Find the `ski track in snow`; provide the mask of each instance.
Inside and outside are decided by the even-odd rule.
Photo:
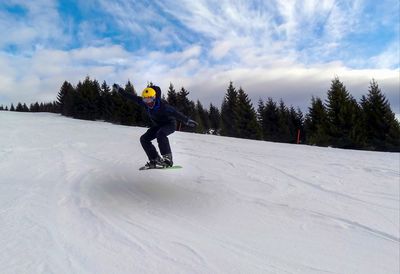
[[[399,199],[400,157],[398,153],[366,152],[263,142],[176,132],[170,138],[176,163],[185,167],[180,170],[137,171],[146,159],[138,141],[145,128],[126,127],[100,122],[81,121],[50,114],[35,114],[0,112],[0,253],[0,273],[399,273],[399,228]]]

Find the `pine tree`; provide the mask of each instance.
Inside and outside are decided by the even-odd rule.
[[[368,95],[362,97],[361,102],[362,109],[364,116],[364,126],[366,137],[366,141],[368,148],[372,149],[381,150],[400,151],[400,125],[391,109],[388,101],[375,80],[373,79],[370,84]]]
[[[292,140],[291,132],[291,128],[293,128],[293,126],[291,123],[289,110],[286,106],[282,99],[281,99],[279,104],[278,111],[278,127],[277,137],[276,141],[281,142],[290,143]]]
[[[137,94],[134,87],[130,81],[128,80],[127,84],[125,86],[125,91],[133,94],[137,95]]]
[[[326,103],[327,115],[329,127],[330,144],[336,147],[349,148],[358,148],[357,139],[359,136],[358,130],[354,133],[354,129],[360,129],[357,125],[359,119],[363,119],[359,115],[357,108],[357,102],[351,96],[341,81],[336,77],[332,82],[331,86],[328,92],[328,98]]]
[[[307,143],[309,144],[323,146],[328,146],[330,142],[328,132],[328,123],[327,112],[323,103],[321,99],[319,98],[312,97],[311,107],[309,107],[309,111],[306,116],[305,127],[307,139]]]
[[[292,106],[290,106],[287,110],[288,123],[289,133],[287,139],[288,139],[288,143],[296,143],[297,131],[298,130],[302,127],[301,121],[294,107]]]
[[[90,83],[92,84],[91,88],[92,88],[91,92],[91,96],[92,96],[89,100],[89,101],[93,100],[93,116],[89,118],[91,119],[100,119],[101,117],[101,112],[99,108],[99,107],[101,100],[101,95],[100,97],[101,90],[100,83],[95,79]]]
[[[220,133],[221,115],[219,109],[212,104],[210,103],[209,111],[210,129],[212,130],[212,134],[214,134],[216,135]]]
[[[110,121],[111,119],[111,106],[111,89],[106,82],[104,80],[100,88],[100,95],[99,104],[98,109],[99,107],[100,116],[106,121]]]
[[[40,108],[39,110],[39,105],[37,101],[35,104],[31,104],[30,111],[33,112],[39,112]]]
[[[146,115],[144,109],[136,103],[129,100],[125,100],[127,111],[131,111],[131,113],[127,114],[131,118],[131,122],[129,123],[133,123],[135,125],[143,125],[144,123],[144,117],[142,116]],[[137,93],[134,87],[129,80],[125,87],[125,91],[133,94],[137,95]]]
[[[74,111],[74,106],[75,90],[72,85],[68,82],[64,81],[57,96],[57,103],[59,111],[62,115],[69,116],[73,116]],[[39,105],[37,109],[39,109]]]
[[[69,88],[73,86],[69,83],[70,82],[64,81],[57,96],[57,103],[59,107],[60,111],[60,113],[64,114],[65,110],[64,111],[65,99],[66,99]]]
[[[76,99],[74,103],[76,106],[76,118],[84,119],[89,120],[94,120],[100,118],[100,113],[98,109],[98,105],[99,105],[98,101],[100,100],[100,92],[101,88],[97,80],[92,80],[88,77],[86,77],[82,84],[80,81],[77,86],[77,94]]]
[[[177,107],[178,105],[178,96],[172,83],[171,82],[167,93],[167,102],[172,106]]]
[[[193,116],[194,112],[194,103],[189,100],[188,97],[189,93],[183,86],[179,92],[178,91],[177,98],[177,109],[187,116]]]
[[[264,135],[265,133],[264,131],[265,127],[264,123],[265,107],[263,100],[260,98],[258,102],[257,115],[257,120],[261,130],[261,136],[262,140],[266,140]]]
[[[79,81],[75,89],[76,91],[73,98],[73,107],[72,111],[73,115],[70,115],[74,118],[83,119],[87,119],[85,115],[86,115],[87,110],[87,100],[83,95],[83,85],[81,81]]]
[[[221,134],[225,136],[237,137],[239,136],[238,127],[238,110],[237,112],[238,104],[238,93],[234,87],[231,81],[228,88],[221,107]]]
[[[106,81],[103,81],[102,86],[101,84],[101,89],[100,93],[101,95],[108,94],[111,92],[111,88],[108,85]]]
[[[137,112],[138,107],[135,103],[129,100],[123,99],[120,94],[116,93],[113,102],[117,108],[115,111],[115,116],[116,122],[121,124],[124,125],[129,125],[127,126],[135,125],[137,124],[137,120],[139,120],[138,115],[138,110]],[[128,82],[125,86],[125,91],[129,92],[130,93],[136,94],[136,92],[132,84],[131,84],[129,80]]]
[[[59,111],[58,102],[49,102],[47,103],[42,103],[39,105],[39,109],[38,112],[46,112],[57,113]]]
[[[182,87],[180,91],[177,94],[177,102],[176,109],[181,112],[185,115],[191,118],[196,119],[196,104],[192,101],[188,99],[189,92],[183,87]],[[197,129],[185,127],[181,122],[178,122],[178,128],[179,130],[192,132],[193,131]]]
[[[111,108],[110,119],[109,121],[114,123],[121,124],[121,120],[122,112],[123,105],[125,100],[123,98],[119,93],[114,90],[111,92],[110,99],[110,104]]]
[[[122,125],[135,125],[136,123],[136,117],[134,109],[135,109],[134,103],[126,100],[124,100],[121,107],[120,114],[120,121]]]
[[[292,105],[289,110],[289,121],[290,143],[296,143],[297,139],[298,131],[300,131],[300,142],[303,138],[302,137],[304,130],[304,119],[303,114],[300,109],[300,108],[295,109]]]
[[[203,108],[203,106],[199,100],[197,100],[196,107],[196,114],[195,119],[199,124],[196,128],[196,132],[201,133],[208,133],[210,128],[210,125],[209,114],[207,110]]]
[[[364,121],[365,118],[361,107],[354,98],[351,97],[351,99],[349,103],[349,119],[352,123],[348,126],[350,127],[350,132],[349,137],[351,144],[351,148],[353,148],[360,149],[365,147],[366,143],[366,135],[363,121]]]
[[[261,127],[263,119],[263,115],[265,108],[265,106],[263,100],[260,98],[258,102],[257,115],[257,120]]]
[[[25,112],[29,112],[29,109],[25,103],[24,103],[22,107],[22,111]]]
[[[21,103],[20,102],[17,104],[16,111],[19,112],[23,112],[23,107]]]
[[[238,137],[242,138],[253,139],[257,140],[261,139],[261,130],[257,121],[257,117],[256,112],[253,107],[251,101],[241,87],[240,87],[238,91],[237,104],[237,121]]]
[[[261,117],[261,124],[263,136],[264,140],[269,141],[279,141],[279,115],[278,108],[275,102],[274,102],[272,98],[268,98],[268,99],[265,105],[263,106],[262,111],[263,112],[258,115]],[[260,110],[260,104],[259,106],[259,112]]]

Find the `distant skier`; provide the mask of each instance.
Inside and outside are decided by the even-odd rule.
[[[177,120],[182,122],[189,127],[195,127],[199,124],[178,111],[173,107],[169,105],[166,101],[161,99],[161,91],[160,87],[153,85],[149,86],[143,90],[141,97],[128,92],[115,83],[112,88],[125,98],[133,101],[142,106],[144,106],[149,117],[152,122],[152,126],[141,136],[140,141],[143,148],[149,160],[142,169],[173,167],[173,159],[169,141],[167,136],[173,133],[177,126]],[[159,149],[162,156],[161,158],[151,141],[157,139]]]

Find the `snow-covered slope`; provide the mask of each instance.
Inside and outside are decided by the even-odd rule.
[[[125,127],[101,122],[80,121],[50,114],[32,114],[0,112],[0,273],[399,273],[399,154],[355,151],[263,142],[176,132],[170,138],[176,162],[185,168],[177,170],[137,171],[146,160],[138,139],[146,128]]]

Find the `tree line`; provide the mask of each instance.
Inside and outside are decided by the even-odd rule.
[[[6,111],[27,112],[47,112],[58,113],[58,109],[57,102],[53,101],[55,102],[45,103],[40,103],[40,104],[37,102],[33,104],[32,105],[31,103],[29,108],[25,103],[18,103],[15,107],[13,103],[11,105],[9,109],[8,106],[6,106],[0,105],[0,111]]]
[[[312,97],[308,113],[304,115],[300,109],[292,106],[286,106],[282,99],[278,103],[272,98],[260,99],[256,109],[253,105],[247,94],[241,87],[237,88],[230,82],[220,108],[212,104],[205,108],[199,100],[195,102],[189,99],[189,91],[183,87],[177,91],[172,83],[163,95],[163,99],[183,113],[198,122],[199,126],[194,129],[186,128],[183,124],[178,124],[178,130],[213,134],[241,138],[278,142],[295,143],[342,148],[400,152],[400,124],[396,119],[388,101],[375,80],[371,81],[367,94],[358,102],[353,97],[342,82],[336,77],[332,81],[325,100],[318,97]],[[11,106],[10,111],[52,112],[79,119],[94,120],[102,120],[118,124],[134,126],[144,126],[149,123],[145,110],[135,103],[126,100],[110,87],[105,81],[100,85],[98,81],[87,77],[75,86],[65,80],[57,96],[57,101],[51,103],[31,104],[29,108],[24,104],[18,103],[17,107]],[[125,86],[125,90],[137,94],[134,87],[129,80]],[[0,106],[0,110],[8,110],[8,107]]]

